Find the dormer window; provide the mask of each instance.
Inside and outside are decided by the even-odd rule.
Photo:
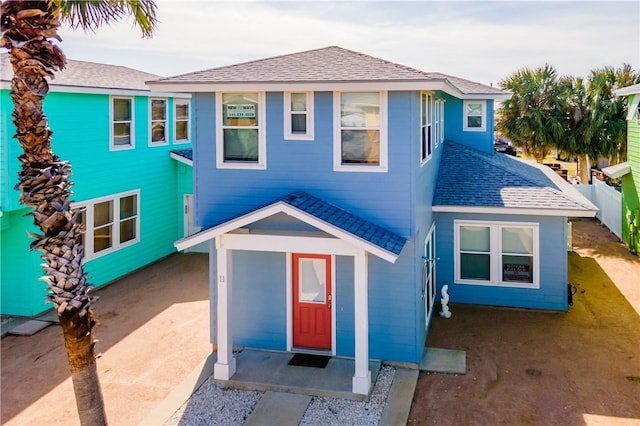
[[[464,131],[486,131],[486,101],[467,100],[464,101],[463,128]]]
[[[334,159],[334,170],[343,171],[364,171],[387,172],[387,92],[335,92],[334,97]]]

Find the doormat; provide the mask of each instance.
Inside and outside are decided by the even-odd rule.
[[[331,357],[329,356],[298,353],[297,353],[291,358],[287,365],[319,368],[325,368],[329,361]]]

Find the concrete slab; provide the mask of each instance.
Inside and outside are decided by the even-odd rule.
[[[407,423],[416,386],[419,374],[419,370],[413,370],[400,368],[396,368],[394,375],[393,382],[390,389],[389,394],[378,425],[381,426],[387,426],[406,425]]]
[[[294,426],[298,425],[308,406],[312,399],[310,395],[295,394],[291,393],[268,391],[263,395],[251,414],[244,424],[246,426],[263,426],[265,425]]]
[[[53,323],[46,321],[33,320],[29,320],[8,330],[8,334],[27,336],[30,336],[38,332],[51,325]]]
[[[270,391],[296,393],[316,396],[341,398],[355,400],[366,400],[369,395],[361,395],[352,393],[352,380],[355,369],[355,361],[349,358],[332,357],[325,368],[302,367],[287,365],[293,354],[288,352],[268,351],[245,349],[236,355],[237,370],[230,380],[215,380],[219,386],[247,390]],[[381,365],[381,361],[370,361],[369,366],[372,378],[370,393],[377,378]]]
[[[466,351],[432,348],[426,348],[423,354],[419,369],[423,371],[452,374],[466,374]]]
[[[51,309],[36,317],[35,319],[42,321],[46,321],[54,323],[59,323],[59,319],[57,313],[54,309]]]

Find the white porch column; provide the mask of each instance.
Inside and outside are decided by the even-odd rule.
[[[228,380],[233,376],[236,370],[236,361],[232,354],[233,344],[232,334],[230,328],[232,295],[231,262],[227,249],[224,246],[224,235],[216,237],[217,260],[217,361],[214,367],[214,379]]]
[[[217,271],[218,269],[216,265],[217,260],[216,253],[216,239],[209,239],[208,246],[209,251],[208,255],[209,271],[209,299],[210,307],[209,305],[210,317],[210,340],[211,344],[217,344],[217,302],[218,298],[217,291],[217,286],[218,276]]]
[[[352,393],[368,395],[371,383],[371,373],[369,369],[368,320],[368,252],[362,251],[354,256],[354,305],[355,327],[355,373],[352,380]]]

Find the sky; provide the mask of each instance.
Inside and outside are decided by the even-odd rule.
[[[259,59],[335,45],[429,72],[440,72],[495,86],[517,70],[552,65],[560,75],[588,76],[590,70],[607,65],[618,67],[625,63],[640,71],[640,1],[603,2],[591,1],[426,1],[282,1],[156,0],[160,22],[152,39],[145,39],[129,20],[103,27],[92,34],[62,26],[60,33],[63,40],[60,44],[69,59],[121,65],[163,76],[171,76]]]

